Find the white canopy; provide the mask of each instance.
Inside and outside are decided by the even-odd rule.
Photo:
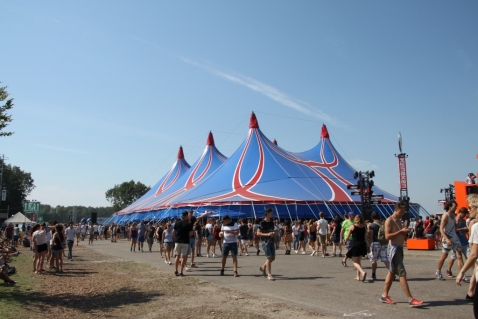
[[[23,224],[23,223],[27,224],[31,224],[33,222],[25,216],[25,215],[20,212],[17,213],[5,221],[6,224],[12,223],[13,224]]]

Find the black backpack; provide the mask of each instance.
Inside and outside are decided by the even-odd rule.
[[[24,238],[22,243],[23,245],[23,247],[30,247],[30,240],[26,238]]]

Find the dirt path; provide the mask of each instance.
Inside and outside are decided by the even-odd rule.
[[[124,260],[113,256],[103,254],[86,247],[75,247],[75,260],[64,264],[65,273],[48,273],[44,275],[34,275],[31,271],[30,259],[28,258],[16,265],[19,271],[31,278],[32,287],[23,292],[20,286],[14,293],[22,295],[26,302],[11,318],[27,316],[31,318],[49,317],[54,318],[179,318],[235,318],[239,319],[252,318],[312,318],[316,317],[329,318],[318,314],[295,308],[263,298],[254,297],[192,277],[180,278],[147,264]],[[24,254],[31,254],[26,249]]]

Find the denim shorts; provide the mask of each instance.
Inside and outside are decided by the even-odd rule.
[[[275,246],[274,242],[268,242],[266,243],[262,243],[262,247],[266,258],[275,258]]]
[[[238,252],[238,247],[237,243],[224,243],[223,246],[222,251],[222,255],[224,256],[228,256],[230,251],[232,256],[237,256]]]
[[[190,238],[190,244],[189,242],[190,248],[190,249],[194,250],[196,247],[196,245],[195,238]]]

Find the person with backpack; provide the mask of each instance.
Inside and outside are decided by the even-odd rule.
[[[388,246],[388,241],[385,237],[385,226],[383,222],[381,222],[379,216],[377,212],[373,211],[371,215],[373,222],[369,224],[368,228],[371,235],[372,241],[370,248],[370,259],[372,266],[372,280],[376,280],[376,276],[377,262],[379,257],[385,265],[388,270],[390,266],[387,252]]]

